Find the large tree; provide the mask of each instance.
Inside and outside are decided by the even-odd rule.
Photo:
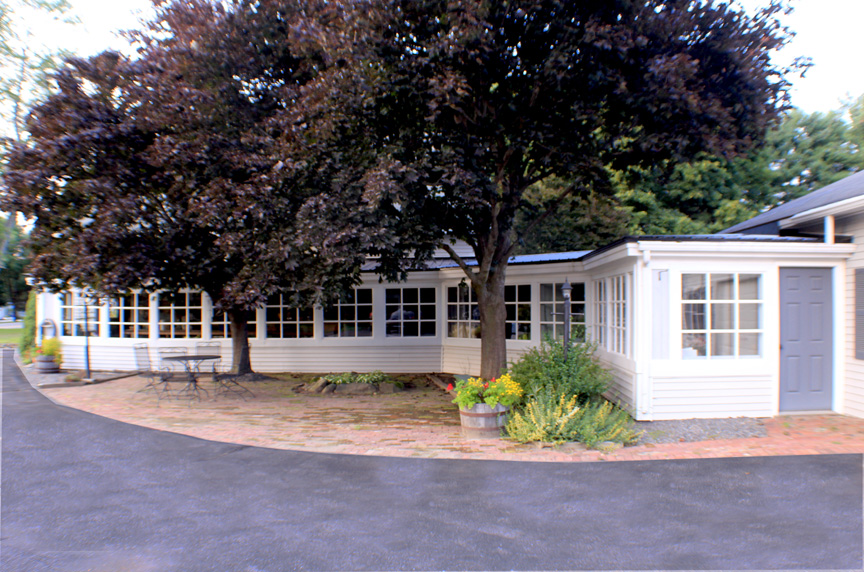
[[[348,61],[359,82],[379,86],[375,98],[381,171],[394,175],[384,181],[421,181],[402,188],[400,211],[436,236],[463,239],[473,248],[475,261],[464,260],[446,241],[441,244],[464,271],[478,299],[482,332],[481,375],[496,376],[506,364],[504,287],[508,260],[519,242],[513,223],[530,187],[554,174],[572,182],[550,204],[550,211],[571,195],[609,194],[613,190],[608,169],[653,165],[706,152],[731,156],[758,140],[787,101],[784,72],[772,66],[768,55],[789,37],[774,18],[781,6],[774,5],[751,17],[725,4],[687,0],[600,0],[576,2],[560,0],[379,0],[369,10],[375,37],[358,39],[355,59]]]
[[[39,282],[55,291],[77,285],[108,295],[135,288],[168,292],[188,287],[204,290],[230,318],[235,372],[251,372],[246,326],[247,312],[261,305],[270,294],[291,294],[296,304],[330,300],[358,280],[365,253],[386,245],[386,232],[367,221],[379,218],[380,205],[357,178],[339,183],[326,174],[334,169],[331,158],[321,157],[321,149],[291,132],[293,109],[306,84],[330,65],[301,32],[315,23],[303,13],[327,14],[301,2],[281,5],[265,19],[255,3],[243,2],[229,7],[205,0],[164,4],[147,32],[137,37],[143,47],[139,58],[130,61],[115,53],[70,61],[56,76],[59,92],[34,109],[27,124],[32,137],[11,151],[2,208],[18,210],[35,221],[30,242],[36,256],[31,272]],[[324,175],[331,184],[323,189],[317,184]]]

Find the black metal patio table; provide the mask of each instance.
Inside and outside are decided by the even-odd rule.
[[[206,361],[222,359],[220,355],[205,354],[197,355],[186,355],[168,356],[162,357],[163,361],[172,361],[181,363],[184,367],[186,374],[186,384],[180,392],[189,394],[190,400],[193,396],[200,401],[201,397],[199,393],[204,392],[209,399],[209,393],[198,384],[198,378],[201,364]]]

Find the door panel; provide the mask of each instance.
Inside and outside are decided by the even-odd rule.
[[[781,306],[780,327],[780,411],[830,410],[832,406],[833,372],[833,325],[832,310],[831,270],[822,268],[780,268],[780,302]]]

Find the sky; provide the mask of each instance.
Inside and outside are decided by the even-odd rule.
[[[846,99],[864,94],[864,73],[860,73],[862,56],[860,37],[860,28],[864,18],[864,0],[791,0],[794,12],[780,20],[797,33],[795,39],[774,57],[777,64],[787,64],[799,55],[812,57],[813,65],[804,78],[793,78],[792,103],[807,113],[832,111],[839,108]],[[82,55],[94,54],[108,47],[121,49],[128,44],[116,35],[116,31],[137,27],[140,18],[153,14],[148,0],[72,0],[75,12],[81,23],[70,32],[46,26],[42,28],[46,43],[57,43]],[[768,0],[736,0],[749,11],[766,4]]]

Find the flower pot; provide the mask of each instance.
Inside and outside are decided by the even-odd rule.
[[[53,356],[38,355],[35,360],[36,368],[36,372],[41,373],[59,373],[59,366],[56,362]]]
[[[509,408],[499,404],[493,408],[484,403],[479,403],[468,409],[464,409],[460,408],[460,416],[463,436],[468,439],[495,439],[500,437],[503,428],[507,421],[507,415]]]

